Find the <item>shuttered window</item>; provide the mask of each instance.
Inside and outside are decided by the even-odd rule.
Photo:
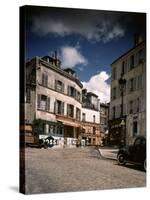
[[[37,96],[37,108],[40,109],[41,105],[41,95],[39,93]]]
[[[62,92],[64,92],[64,85],[61,81],[57,80],[55,80],[55,90]]]
[[[38,94],[37,97],[37,108],[45,111],[50,111],[50,98],[44,95]]]
[[[42,73],[42,85],[47,87],[48,85],[48,75],[46,73]]]

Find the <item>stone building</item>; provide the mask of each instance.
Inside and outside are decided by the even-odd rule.
[[[136,136],[141,135],[146,135],[146,57],[146,52],[145,41],[141,40],[143,39],[136,34],[134,45],[134,47],[129,50],[122,55],[114,61],[111,65],[112,69],[111,88],[110,114],[109,115],[109,135],[110,143],[119,145],[122,141],[128,144],[132,143]]]
[[[26,123],[33,125],[34,129],[34,134],[37,134],[40,139],[52,135],[55,139],[57,146],[62,146],[66,144],[71,146],[76,144],[76,140],[79,136],[81,128],[81,112],[82,104],[81,106],[82,89],[82,85],[76,76],[75,72],[71,69],[61,69],[59,60],[56,55],[54,57],[46,56],[42,58],[36,57],[34,58],[26,64],[26,79],[25,112],[25,119]]]
[[[101,143],[100,126],[100,116],[99,105],[99,101],[98,96],[91,92],[87,92],[87,91],[85,88],[82,92],[82,130],[81,135],[83,140],[84,139],[86,143],[86,144],[91,145],[100,145]]]

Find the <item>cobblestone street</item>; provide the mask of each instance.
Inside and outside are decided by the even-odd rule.
[[[101,157],[99,151],[92,147],[86,147],[82,148],[50,149],[41,149],[27,148],[26,151],[26,194],[39,193],[48,193],[61,192],[82,191],[97,190],[119,188],[144,187],[146,186],[146,173],[139,169],[133,167],[127,166],[118,166],[115,160],[103,159]]]

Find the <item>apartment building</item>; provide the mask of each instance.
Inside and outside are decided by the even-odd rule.
[[[82,129],[81,135],[83,140],[85,140],[86,144],[89,145],[101,145],[101,141],[100,126],[100,109],[99,111],[100,105],[99,100],[97,95],[91,92],[87,92],[87,91],[85,88],[82,92]]]
[[[138,34],[135,37],[134,47],[122,55],[114,61],[111,65],[112,69],[111,90],[111,97],[109,115],[109,139],[111,144],[119,145],[123,139],[126,144],[132,143],[136,136],[141,135],[146,136],[146,44]]]
[[[76,144],[76,140],[79,136],[81,128],[81,115],[82,103],[81,105],[82,97],[82,85],[76,76],[76,73],[71,69],[62,69],[60,60],[58,59],[56,53],[54,57],[47,56],[40,58],[41,57],[36,57],[26,63],[26,79],[25,110],[25,119],[26,123],[33,125],[34,132],[40,139],[49,136],[54,136],[57,146],[62,146],[65,144],[70,146],[74,146]]]
[[[101,135],[103,139],[103,145],[107,145],[108,135],[108,128],[109,112],[109,103],[100,103],[100,129]]]

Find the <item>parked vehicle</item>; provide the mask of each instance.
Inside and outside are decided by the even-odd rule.
[[[125,165],[126,163],[130,163],[138,165],[142,165],[145,171],[146,171],[146,141],[145,137],[140,136],[136,138],[133,144],[134,145],[127,145],[119,149],[117,156],[117,161],[119,165]]]

